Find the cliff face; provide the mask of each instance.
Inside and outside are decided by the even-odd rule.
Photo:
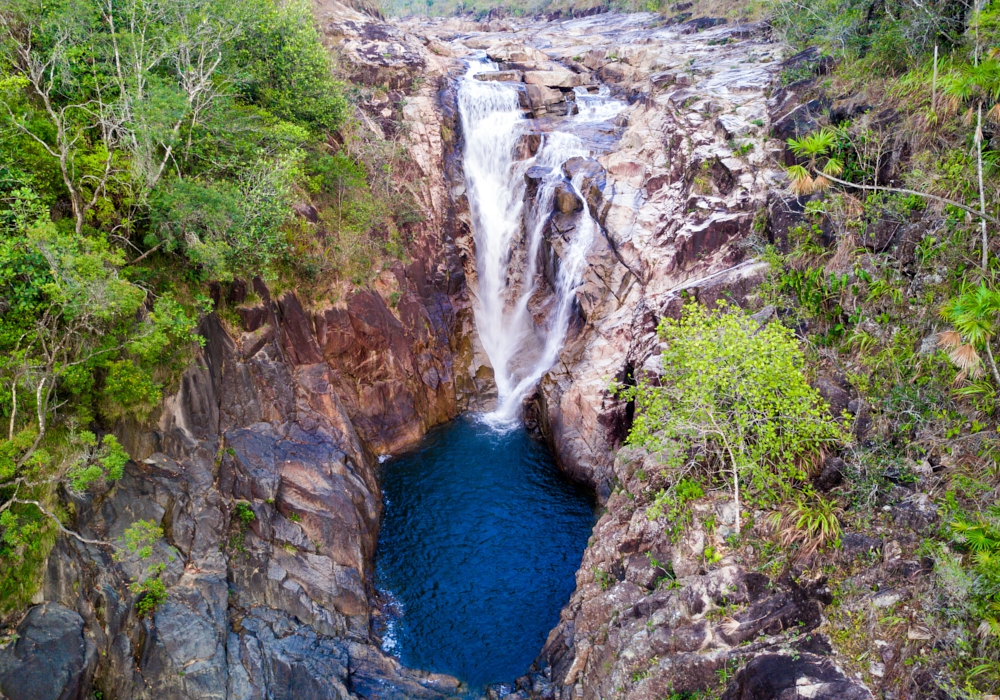
[[[787,576],[776,581],[749,570],[733,555],[706,565],[706,551],[724,551],[735,520],[730,502],[708,500],[690,506],[697,512],[684,536],[676,540],[648,512],[655,490],[646,480],[660,471],[655,459],[619,448],[629,428],[633,408],[616,399],[609,389],[610,379],[625,383],[658,374],[660,345],[655,330],[661,317],[678,314],[685,294],[709,305],[722,297],[744,302],[768,269],[753,256],[767,241],[765,207],[770,189],[785,178],[773,165],[784,144],[771,140],[772,122],[785,123],[798,107],[794,92],[773,90],[783,66],[780,46],[769,40],[765,26],[732,26],[720,19],[661,25],[653,15],[604,15],[563,22],[494,21],[472,36],[459,20],[413,22],[405,26],[457,56],[480,50],[501,66],[496,78],[516,83],[531,122],[523,145],[528,157],[546,132],[571,131],[595,146],[595,158],[572,158],[562,165],[563,175],[577,183],[586,202],[576,202],[568,189],[554,197],[543,248],[547,264],[540,266],[530,309],[543,318],[555,276],[587,208],[601,232],[589,250],[582,283],[575,289],[576,315],[561,355],[526,406],[529,425],[537,421],[566,473],[593,486],[607,506],[577,574],[577,588],[530,674],[492,692],[507,698],[659,698],[705,692],[722,693],[729,700],[786,697],[869,699],[871,692],[842,673],[825,638],[815,634],[831,596],[822,578]],[[576,111],[572,87],[606,85],[627,104],[608,128],[588,133],[570,119]],[[525,198],[537,196],[530,169]]]
[[[106,546],[60,536],[51,554],[38,604],[19,626],[20,639],[0,653],[0,687],[9,698],[85,698],[95,689],[106,698],[436,698],[455,694],[456,679],[404,669],[380,651],[370,629],[373,609],[372,568],[382,506],[375,457],[410,444],[431,427],[477,405],[489,373],[472,374],[475,335],[463,270],[460,209],[445,183],[447,99],[441,97],[444,69],[420,42],[373,18],[335,4],[318,10],[319,21],[357,81],[397,83],[408,94],[404,116],[411,129],[399,141],[418,171],[408,184],[422,216],[412,230],[407,260],[382,273],[373,286],[353,292],[338,304],[302,305],[311,290],[289,290],[274,296],[260,279],[214,290],[233,313],[223,322],[210,314],[198,329],[207,342],[181,379],[179,391],[166,399],[153,429],[123,426],[117,431],[133,458],[123,478],[108,491],[70,502],[78,531],[88,540],[115,541],[136,519],[153,520],[166,535],[149,561],[117,560]],[[128,581],[160,563],[168,598],[147,618],[138,619]],[[237,503],[248,505],[254,517],[238,517]],[[316,213],[301,207],[307,226]],[[359,112],[375,131],[378,121]]]
[[[611,492],[641,468],[643,455],[615,454],[628,429],[632,409],[609,394],[608,383],[656,370],[658,319],[678,311],[683,291],[705,301],[749,294],[764,267],[752,258],[755,213],[780,175],[765,165],[776,145],[767,141],[771,119],[790,105],[766,98],[782,59],[762,28],[704,20],[660,27],[654,15],[606,15],[564,22],[427,20],[388,24],[333,2],[320,2],[316,19],[351,79],[401,93],[406,129],[397,136],[417,168],[408,183],[424,217],[414,228],[410,257],[340,303],[306,307],[294,289],[274,296],[260,280],[251,285],[261,303],[250,305],[245,286],[218,290],[239,313],[238,328],[209,315],[200,328],[207,342],[151,431],[121,431],[134,460],[113,489],[72,503],[76,527],[88,539],[114,539],[139,518],[158,522],[167,536],[152,560],[163,564],[168,597],[150,618],[137,619],[126,581],[140,572],[138,561],[115,561],[104,547],[61,536],[53,550],[39,603],[22,622],[19,641],[0,654],[0,685],[10,698],[84,698],[95,688],[107,698],[434,698],[456,694],[455,679],[408,670],[380,651],[372,634],[372,564],[382,506],[375,455],[396,451],[463,410],[487,406],[493,396],[492,373],[477,341],[471,310],[477,275],[461,167],[462,135],[454,96],[464,57],[482,49],[518,79],[537,74],[520,88],[537,135],[556,129],[573,109],[569,90],[576,81],[607,85],[628,104],[612,132],[597,134],[603,156],[564,163],[566,177],[580,174],[585,204],[601,227],[577,294],[577,314],[561,356],[526,407],[528,421],[542,427],[566,472],[595,488],[607,506],[577,576],[577,587],[530,676],[518,680],[517,694],[548,698],[654,698],[704,687],[738,663],[751,662],[726,691],[731,700],[771,697],[866,698],[869,693],[844,677],[810,636],[829,597],[820,581],[769,581],[729,560],[706,572],[698,564],[705,547],[724,533],[695,528],[677,543],[645,515],[647,504]],[[551,275],[582,216],[569,202],[548,228],[535,308],[543,309]],[[361,108],[357,118],[383,137],[390,129],[377,110]],[[679,579],[669,591],[658,586],[668,560]],[[723,505],[705,505],[722,525],[733,520]],[[252,522],[235,517],[237,502],[250,504]],[[538,142],[527,138],[526,157]]]

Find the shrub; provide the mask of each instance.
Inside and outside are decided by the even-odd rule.
[[[715,312],[693,303],[685,306],[680,320],[663,319],[658,332],[667,345],[662,354],[663,372],[659,387],[643,382],[628,392],[636,399],[636,416],[628,442],[660,454],[668,466],[679,469],[701,461],[719,475],[731,475],[737,507],[741,483],[754,503],[763,505],[787,500],[793,487],[807,477],[807,469],[828,446],[848,439],[842,424],[831,418],[817,391],[809,386],[804,373],[805,358],[792,331],[775,322],[762,326],[738,308],[721,303]]]
[[[780,537],[783,545],[788,546],[795,543],[800,544],[800,553],[808,555],[825,546],[839,544],[841,529],[839,518],[844,512],[835,501],[819,497],[812,499],[798,497],[793,504],[782,511],[775,511],[770,517],[771,526],[780,532]]]
[[[158,576],[153,576],[141,582],[133,584],[129,589],[139,597],[136,603],[136,611],[139,617],[143,618],[153,614],[158,607],[167,600],[167,595],[166,586]]]

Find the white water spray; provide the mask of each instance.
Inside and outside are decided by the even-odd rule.
[[[492,364],[498,391],[498,407],[486,420],[498,426],[517,420],[523,398],[555,363],[565,341],[572,315],[575,296],[598,226],[585,207],[561,257],[555,281],[555,302],[541,327],[537,324],[528,307],[534,290],[543,233],[551,211],[557,185],[565,182],[561,166],[571,157],[592,155],[577,136],[559,131],[546,133],[534,158],[516,161],[518,142],[529,124],[520,108],[516,86],[502,82],[476,80],[473,75],[498,69],[487,61],[473,61],[459,89],[459,108],[465,139],[463,161],[477,257],[478,291],[475,315],[481,342]],[[606,87],[594,95],[577,89],[579,114],[567,120],[567,125],[611,120],[624,105],[608,98]],[[532,206],[524,212],[525,172],[534,165],[544,169]],[[578,175],[569,186],[583,202]],[[523,231],[523,255],[519,250]]]

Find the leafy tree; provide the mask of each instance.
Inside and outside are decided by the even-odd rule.
[[[151,300],[147,291],[124,278],[119,271],[124,258],[101,236],[77,235],[72,228],[62,232],[35,206],[31,192],[22,188],[0,213],[5,226],[0,237],[0,298],[6,309],[0,316],[0,378],[4,382],[0,412],[6,419],[5,437],[0,437],[0,589],[10,589],[7,573],[14,579],[23,578],[20,561],[36,549],[49,526],[83,540],[68,528],[48,502],[54,486],[61,483],[73,491],[83,491],[98,482],[118,480],[129,457],[114,437],[77,428],[92,423],[101,404],[111,419],[130,413],[143,417],[159,399],[159,385],[152,380],[152,371],[167,358],[171,347],[190,342],[195,319],[167,297]]]
[[[738,308],[721,304],[714,312],[694,302],[685,306],[680,320],[663,319],[658,330],[666,346],[662,354],[663,373],[658,387],[641,381],[632,393],[636,401],[636,415],[628,442],[661,454],[667,465],[679,471],[703,462],[720,475],[730,474],[739,528],[740,485],[755,503],[765,504],[785,501],[796,484],[801,484],[807,476],[807,465],[829,446],[849,439],[841,423],[833,419],[817,391],[809,386],[804,373],[805,359],[793,332],[774,321],[762,327]]]
[[[325,48],[315,27],[310,5],[302,0],[296,0],[280,5],[258,0],[245,4],[243,11],[248,18],[247,29],[235,43],[232,72],[240,95],[247,102],[258,105],[282,119],[303,124],[312,129],[334,130],[346,117],[347,103],[343,96],[343,87],[333,78],[329,53]]]

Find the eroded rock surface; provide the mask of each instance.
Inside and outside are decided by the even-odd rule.
[[[774,697],[868,698],[869,692],[841,674],[815,630],[828,597],[822,581],[770,581],[725,560],[706,570],[703,554],[721,532],[695,527],[676,543],[646,514],[647,503],[612,493],[612,483],[633,480],[637,457],[613,458],[629,427],[631,408],[608,393],[608,380],[657,374],[659,318],[678,314],[684,293],[706,302],[749,295],[766,268],[753,255],[764,234],[786,236],[804,202],[774,203],[770,231],[754,222],[781,174],[767,165],[784,147],[771,138],[808,129],[824,105],[800,104],[793,88],[766,95],[782,65],[782,54],[763,28],[709,20],[659,27],[655,15],[602,15],[561,22],[511,19],[481,23],[462,19],[386,22],[329,0],[317,4],[317,22],[352,80],[400,93],[406,128],[399,134],[419,173],[409,184],[422,211],[408,265],[398,264],[335,305],[305,306],[294,290],[273,297],[259,280],[251,285],[262,303],[246,306],[247,288],[224,290],[240,313],[239,326],[225,328],[212,316],[201,327],[208,342],[166,404],[153,431],[122,425],[120,435],[135,459],[114,489],[73,502],[78,529],[87,537],[116,539],[138,518],[156,521],[166,534],[151,562],[162,564],[169,597],[151,617],[137,619],[128,585],[150,562],[114,561],[106,548],[61,537],[48,563],[43,600],[25,619],[22,639],[0,651],[0,688],[14,699],[10,678],[43,678],[33,697],[76,699],[98,688],[106,698],[217,698],[221,699],[446,698],[459,690],[456,679],[406,669],[380,651],[371,633],[371,569],[381,509],[375,455],[395,451],[465,408],[488,405],[496,389],[471,319],[476,273],[461,163],[462,136],[454,92],[468,57],[482,53],[502,65],[488,78],[517,84],[531,126],[518,149],[521,160],[536,154],[541,138],[579,110],[575,92],[607,86],[627,105],[613,122],[579,135],[594,153],[562,164],[563,175],[580,189],[561,188],[545,232],[545,256],[530,309],[542,323],[560,261],[585,211],[600,224],[576,298],[576,313],[564,351],[528,406],[528,419],[548,436],[565,471],[596,489],[608,506],[577,575],[577,587],[531,673],[508,688],[517,698],[658,698],[711,686],[725,670],[745,665],[726,690],[728,700]],[[395,128],[385,115],[357,110],[363,126],[382,136]],[[40,663],[36,652],[59,638],[60,652]],[[234,516],[236,502],[248,503],[255,517],[247,523]],[[716,521],[728,527],[733,513],[714,503]],[[298,214],[313,224],[317,213],[304,204]],[[669,568],[677,577],[673,586],[662,585]]]
[[[40,600],[21,624],[20,640],[0,650],[0,688],[6,697],[76,700],[99,690],[108,699],[316,700],[358,698],[439,698],[455,696],[460,686],[454,678],[407,669],[381,651],[370,625],[373,612],[372,567],[382,506],[375,455],[397,450],[476,402],[490,374],[472,370],[476,345],[460,247],[462,202],[445,185],[449,101],[438,56],[418,39],[378,19],[330,2],[317,10],[320,25],[359,81],[387,81],[410,93],[402,116],[410,126],[402,143],[420,174],[411,185],[423,219],[412,228],[409,258],[336,304],[304,304],[309,295],[290,290],[274,295],[260,279],[212,290],[235,314],[205,317],[198,331],[207,340],[150,427],[122,424],[115,429],[134,460],[113,488],[70,499],[76,528],[88,540],[116,541],[137,520],[151,520],[165,531],[149,560],[112,556],[112,548],[61,536],[49,559]],[[144,577],[157,565],[168,595],[152,614],[138,618],[130,582]],[[307,223],[316,224],[316,212],[304,203],[295,210]]]
[[[833,599],[823,579],[795,579],[789,574],[777,580],[744,569],[731,556],[708,564],[708,550],[723,551],[726,534],[734,531],[735,511],[730,501],[718,500],[688,504],[692,513],[687,526],[671,529],[650,518],[648,509],[655,491],[655,460],[637,451],[623,450],[614,464],[615,476],[626,489],[612,494],[577,574],[577,588],[530,674],[517,680],[517,697],[606,699],[621,698],[657,700],[673,693],[722,692],[727,700],[772,700],[776,698],[871,699],[871,692],[839,669],[828,641],[817,629],[823,622],[823,607]]]
[[[679,315],[685,294],[709,305],[726,298],[739,302],[751,295],[767,270],[753,253],[786,235],[805,202],[781,202],[793,214],[782,222],[766,215],[770,189],[785,179],[775,163],[784,157],[783,132],[801,133],[822,105],[801,105],[794,89],[770,93],[784,64],[780,46],[769,39],[767,28],[704,19],[679,25],[653,26],[654,15],[606,15],[544,23],[507,19],[505,30],[474,33],[452,21],[410,23],[457,56],[479,51],[501,65],[496,78],[519,87],[531,134],[573,129],[593,149],[590,158],[573,158],[562,165],[564,177],[574,182],[584,202],[567,186],[557,189],[544,233],[543,256],[529,308],[539,324],[544,324],[558,269],[585,211],[601,226],[575,294],[577,314],[558,362],[546,375],[528,410],[529,425],[536,422],[551,441],[564,471],[595,487],[607,506],[577,575],[577,588],[530,675],[490,691],[499,698],[660,698],[712,688],[734,700],[769,697],[872,697],[868,690],[840,672],[822,635],[815,633],[830,595],[822,580],[768,579],[727,558],[706,567],[706,552],[724,549],[724,535],[734,530],[734,509],[726,503],[697,504],[692,527],[676,541],[647,512],[651,492],[634,477],[642,457],[613,458],[628,430],[633,408],[611,396],[608,379],[629,383],[640,375],[656,380],[660,348],[655,329],[661,317]],[[568,118],[576,111],[576,90],[605,86],[627,105],[600,134],[585,132]],[[526,171],[526,198],[535,199],[545,173],[533,166]],[[710,516],[719,525],[711,531],[697,524]],[[518,155],[530,159],[537,146]],[[612,494],[614,482],[625,488]]]

